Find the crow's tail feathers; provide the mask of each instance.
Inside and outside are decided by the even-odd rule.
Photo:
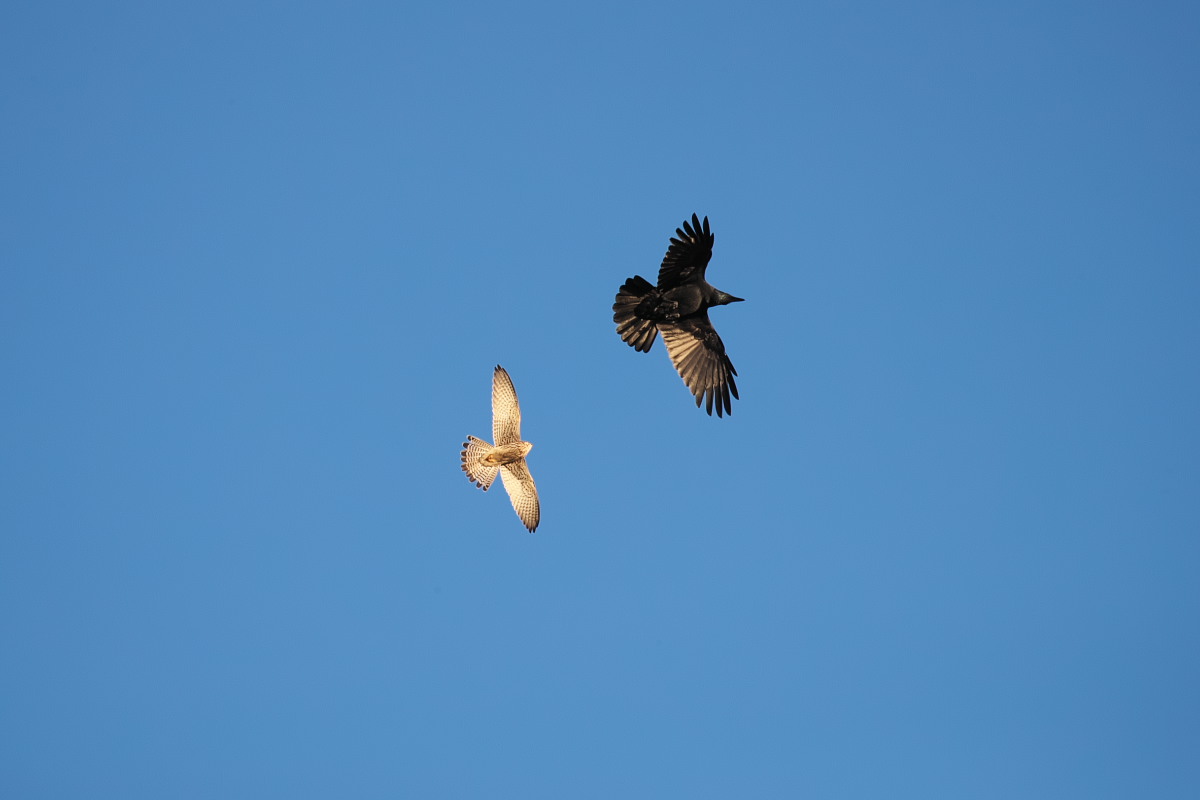
[[[481,460],[490,453],[493,448],[489,443],[474,436],[468,436],[461,453],[462,469],[472,483],[486,491],[490,488],[499,470],[499,466],[488,466]]]
[[[654,321],[638,317],[636,311],[645,297],[656,291],[654,286],[640,276],[635,276],[626,281],[620,288],[613,305],[613,319],[617,326],[617,332],[626,343],[640,352],[648,352],[656,339],[658,331]]]

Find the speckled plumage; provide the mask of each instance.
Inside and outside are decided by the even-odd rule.
[[[494,372],[492,396],[494,445],[476,437],[468,436],[461,453],[462,469],[470,481],[486,492],[499,474],[517,514],[530,532],[536,531],[540,520],[540,506],[536,486],[525,460],[533,445],[520,439],[521,415],[517,395],[510,377],[502,367],[497,365]]]

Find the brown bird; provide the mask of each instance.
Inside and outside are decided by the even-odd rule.
[[[531,533],[539,526],[540,508],[537,489],[525,459],[534,445],[520,439],[521,414],[516,392],[509,374],[498,364],[494,370],[492,396],[494,445],[476,437],[468,436],[461,453],[462,469],[472,483],[487,492],[499,472],[516,513]]]
[[[675,368],[695,398],[697,407],[703,402],[710,416],[715,409],[718,417],[731,413],[731,397],[737,398],[736,371],[727,355],[722,341],[709,320],[708,308],[744,300],[714,288],[705,279],[705,270],[711,258],[714,239],[706,216],[702,223],[694,213],[689,222],[685,220],[670,244],[660,267],[657,287],[637,274],[620,287],[613,306],[613,318],[622,340],[640,352],[648,352],[660,331]]]

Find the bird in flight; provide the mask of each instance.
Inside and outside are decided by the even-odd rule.
[[[702,223],[694,213],[690,222],[685,220],[672,239],[660,267],[657,286],[636,274],[620,287],[613,306],[613,318],[622,340],[639,352],[648,352],[660,332],[675,368],[695,398],[697,407],[703,403],[708,414],[731,414],[731,396],[737,399],[736,374],[722,341],[709,320],[708,308],[744,300],[714,288],[705,279],[705,272],[712,255],[714,239],[706,216]]]
[[[461,453],[462,469],[470,481],[487,492],[499,472],[516,513],[530,532],[534,532],[539,525],[540,507],[536,486],[527,465],[526,457],[533,447],[532,443],[521,440],[520,429],[521,417],[516,391],[509,375],[501,366],[497,365],[494,372],[492,397],[494,445],[474,436],[468,436]]]

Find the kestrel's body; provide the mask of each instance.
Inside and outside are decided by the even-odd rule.
[[[532,443],[520,440],[520,409],[516,393],[510,377],[502,367],[498,366],[494,370],[492,400],[494,445],[473,436],[468,436],[461,453],[462,469],[474,484],[487,491],[499,472],[516,513],[530,532],[536,531],[540,519],[540,507],[536,486],[528,468],[526,457],[533,447]]]

